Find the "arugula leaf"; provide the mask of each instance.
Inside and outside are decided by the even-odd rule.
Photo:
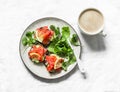
[[[26,33],[26,37],[31,38],[33,33],[29,31],[29,32]]]
[[[70,34],[70,32],[69,27],[62,27],[62,36],[66,38],[66,39],[69,38]]]
[[[25,47],[27,44],[27,38],[25,36],[22,40],[22,43]]]
[[[66,72],[67,71],[67,67],[68,69],[69,63],[67,62],[63,62],[62,65],[62,70],[63,68]]]
[[[36,42],[36,39],[32,36],[34,35],[34,31],[32,32],[28,31],[30,32],[27,32],[26,34],[24,38],[23,36],[22,43],[25,47],[26,45],[30,46]]]
[[[59,41],[58,40],[57,38],[54,38],[48,47],[48,51],[54,53],[55,53],[54,48],[55,44]]]
[[[70,37],[70,40],[71,44],[76,46],[80,46],[79,39],[77,35],[78,34],[73,34],[71,39]]]
[[[60,29],[61,28],[57,27],[57,33],[60,34]]]
[[[55,46],[54,49],[56,53],[57,54],[61,56],[67,56],[69,52],[69,49],[71,52],[71,48],[66,40],[59,40]]]
[[[50,25],[50,29],[55,32],[55,36],[59,36],[60,34],[60,28],[58,26],[57,29],[54,25]]]
[[[70,57],[69,55],[69,61],[67,61],[71,64],[74,64],[72,63],[76,62],[76,58],[74,54],[73,53]]]
[[[66,71],[69,65],[70,65],[76,62],[76,58],[73,52],[70,52],[68,56],[67,57],[67,61],[63,62],[62,64],[62,68]]]

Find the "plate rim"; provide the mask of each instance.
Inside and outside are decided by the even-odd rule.
[[[52,19],[59,20],[64,22],[71,27],[76,34],[77,34],[79,42],[80,42],[80,47],[79,45],[80,49],[79,58],[81,58],[82,48],[81,44],[82,44],[77,32],[75,30],[69,23],[64,20],[60,18],[54,17],[42,17],[44,18],[40,18],[34,21],[27,26],[23,32],[20,38],[19,43],[19,54],[22,61],[25,66],[29,72],[36,76],[40,78],[51,80],[52,78],[52,80],[57,79],[63,77],[68,74],[76,67],[77,63],[77,60],[75,63],[74,67],[65,74],[57,77],[53,77],[49,78],[43,77],[36,74],[28,68],[24,61],[22,57],[21,48],[20,50],[21,45],[20,47],[22,39],[22,38],[26,31],[31,25],[40,20],[48,19]]]

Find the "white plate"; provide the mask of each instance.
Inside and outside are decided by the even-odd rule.
[[[77,63],[75,63],[69,66],[67,70],[67,71],[62,70],[60,73],[52,74],[51,74],[47,71],[45,66],[43,64],[37,65],[32,62],[29,58],[28,56],[28,52],[30,48],[29,48],[26,50],[25,51],[26,47],[22,45],[22,41],[21,41],[23,37],[26,33],[26,32],[35,30],[35,29],[43,26],[47,26],[54,25],[60,27],[60,28],[64,26],[68,26],[70,29],[70,31],[71,35],[75,33],[76,33],[72,26],[63,20],[57,18],[51,17],[45,17],[47,18],[43,18],[36,21],[29,25],[26,29],[22,35],[19,46],[20,54],[22,60],[26,67],[34,74],[40,77],[48,79],[53,79],[61,77],[67,74],[75,67]],[[79,46],[73,46],[73,47],[76,57],[79,57],[81,52],[81,47]]]

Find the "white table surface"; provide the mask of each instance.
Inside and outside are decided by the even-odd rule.
[[[120,92],[120,0],[0,0],[0,56],[0,92],[66,92],[64,91],[70,92],[74,92],[72,91],[79,92]],[[19,41],[22,34],[25,29],[29,24],[38,19],[44,17],[49,17],[47,16],[56,17],[63,19],[72,25],[79,34],[80,37],[82,42],[83,50],[82,57],[83,63],[87,71],[88,75],[86,80],[82,78],[77,66],[69,75],[68,73],[68,75],[56,80],[47,80],[35,77],[26,69],[20,58],[19,53]],[[108,34],[106,38],[100,37],[102,36],[89,37],[81,34],[79,31],[77,24],[77,20],[79,13],[84,9],[89,7],[94,7],[99,9],[104,14],[105,20],[105,27],[104,31]]]

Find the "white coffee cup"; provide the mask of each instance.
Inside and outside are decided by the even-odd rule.
[[[82,33],[89,35],[93,35],[102,34],[103,36],[107,36],[106,35],[103,31],[104,27],[104,17],[102,13],[97,9],[93,8],[89,8],[84,10],[80,13],[78,20],[78,24],[80,29],[81,29]]]

